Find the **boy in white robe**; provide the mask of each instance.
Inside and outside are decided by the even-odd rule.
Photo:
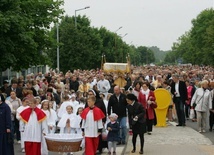
[[[22,106],[19,107],[16,112],[16,117],[18,121],[19,119],[19,130],[21,134],[21,147],[23,154],[25,151],[24,146],[24,142],[23,138],[24,140],[23,136],[24,136],[25,123],[21,120],[20,115],[21,112],[29,107],[28,105],[28,101],[26,97],[22,100]]]
[[[94,96],[87,98],[88,107],[84,109],[81,115],[82,119],[83,119],[82,124],[83,137],[84,135],[85,137],[85,155],[92,155],[96,154],[96,151],[98,147],[99,141],[99,135],[101,134],[103,126],[102,121],[102,120],[105,116],[101,110],[98,107],[94,106],[96,99]]]
[[[29,107],[21,112],[20,115],[21,119],[25,122],[25,127],[23,139],[24,140],[25,148],[26,155],[41,155],[41,145],[42,135],[48,134],[47,133],[48,128],[47,130],[46,114],[40,109],[36,107],[36,99],[35,99],[31,97],[29,99],[28,97]]]

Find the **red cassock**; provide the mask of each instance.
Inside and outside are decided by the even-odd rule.
[[[95,155],[99,144],[99,136],[95,137],[89,137],[85,136],[85,155]],[[85,120],[87,119],[87,115],[90,110],[93,110],[93,115],[94,121],[98,121],[103,119],[105,116],[103,112],[97,107],[95,107],[92,109],[91,109],[88,107],[84,109],[81,115],[82,119]],[[97,130],[99,129],[94,129]]]

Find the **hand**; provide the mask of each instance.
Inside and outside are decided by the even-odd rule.
[[[47,136],[45,135],[47,134],[43,133],[44,136]]]
[[[106,89],[104,86],[103,89]]]
[[[52,126],[49,127],[51,131],[53,128]]]
[[[6,132],[9,133],[12,131],[9,129],[7,129]]]
[[[213,113],[214,113],[214,109],[209,110]]]
[[[113,130],[109,127],[106,129],[109,131]]]
[[[149,100],[149,101],[146,102],[148,103],[149,105],[153,102]]]
[[[85,136],[85,134],[86,133],[82,132],[82,136]]]

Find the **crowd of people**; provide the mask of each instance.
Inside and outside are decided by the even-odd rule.
[[[214,104],[213,100],[214,92],[214,68],[210,66],[138,66],[140,67],[132,66],[131,73],[126,73],[122,74],[105,72],[99,69],[87,70],[79,70],[69,71],[65,74],[52,70],[47,73],[30,74],[25,77],[21,76],[10,81],[4,81],[1,91],[0,110],[0,118],[1,122],[7,122],[0,125],[0,138],[3,143],[0,147],[0,154],[5,154],[9,155],[13,154],[13,140],[20,144],[22,151],[32,155],[32,148],[38,154],[47,155],[48,152],[44,136],[49,133],[74,134],[81,134],[85,137],[81,144],[80,149],[84,149],[86,155],[102,154],[103,149],[107,148],[110,154],[116,154],[116,145],[126,145],[127,127],[132,131],[132,138],[133,148],[132,153],[136,152],[136,139],[139,134],[141,146],[139,153],[143,155],[144,139],[144,134],[152,135],[152,130],[156,122],[155,108],[157,108],[156,98],[154,93],[155,89],[164,88],[168,90],[172,97],[166,118],[170,121],[178,121],[177,126],[186,126],[186,120],[190,119],[198,123],[198,132],[206,132],[206,117],[209,113],[209,121],[210,131],[213,131],[214,117]],[[118,84],[118,79],[124,80],[122,85]],[[101,134],[105,132],[108,133],[106,138]]]

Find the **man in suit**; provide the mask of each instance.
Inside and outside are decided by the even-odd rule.
[[[17,87],[18,85],[18,81],[16,79],[12,79],[11,82],[11,86],[8,87],[5,91],[5,92],[7,95],[7,97],[10,96],[11,91],[15,91],[16,92],[16,96],[21,99],[23,98],[22,89]]]
[[[120,142],[117,144],[125,144],[126,142],[127,129],[126,124],[127,116],[126,111],[127,103],[126,99],[126,95],[121,93],[120,88],[119,86],[115,86],[114,89],[114,93],[110,98],[108,104],[108,116],[110,116],[112,110],[112,113],[116,113],[118,116],[117,122],[118,121],[121,128],[120,133],[119,131]]]
[[[185,82],[179,80],[179,76],[177,74],[173,74],[175,75],[172,75],[173,82],[171,86],[171,92],[173,95],[173,101],[175,104],[176,110],[178,121],[178,125],[175,126],[186,126],[185,122],[185,118],[184,107],[186,101],[187,103],[188,97],[187,92],[187,88]]]

